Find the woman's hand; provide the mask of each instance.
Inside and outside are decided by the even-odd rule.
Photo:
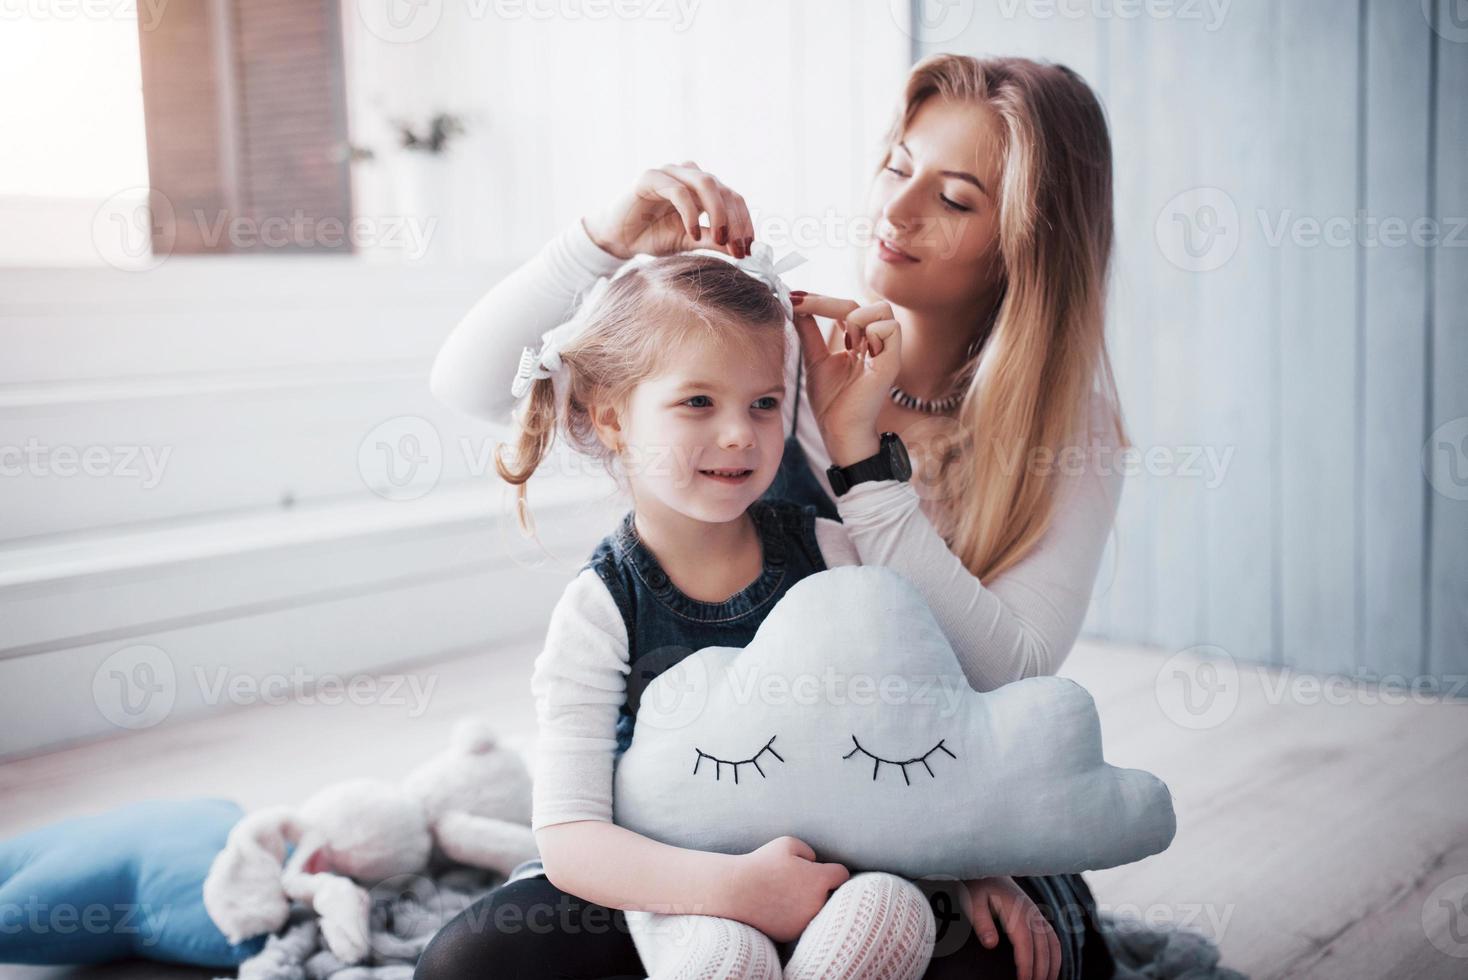
[[[880,302],[863,306],[851,300],[808,294],[791,294],[795,304],[795,326],[801,345],[810,403],[833,464],[843,467],[875,454],[881,446],[876,427],[878,414],[899,372],[901,360],[901,330],[889,303]],[[829,340],[822,335],[814,315],[828,316],[837,322]]]
[[[741,914],[735,917],[758,929],[776,942],[788,942],[797,939],[824,905],[833,891],[850,878],[850,872],[841,864],[817,862],[814,850],[801,839],[784,835],[740,857],[741,866],[733,881]]]
[[[1009,876],[994,876],[963,882],[970,904],[966,911],[984,946],[992,949],[998,940],[995,922],[997,916],[1014,949],[1018,980],[1056,980],[1061,966],[1061,953],[1059,941],[1052,927],[1029,896]]]
[[[717,249],[740,259],[746,256],[754,237],[753,223],[743,198],[690,160],[680,165],[671,164],[643,172],[633,187],[603,210],[582,220],[591,239],[602,249],[624,260],[640,253],[662,256],[698,248]],[[707,230],[700,225],[701,212],[710,217]]]

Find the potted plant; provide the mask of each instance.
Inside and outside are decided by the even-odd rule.
[[[450,212],[452,204],[449,175],[449,148],[465,131],[464,121],[457,115],[438,111],[421,127],[400,119],[392,121],[398,135],[398,151],[393,156],[392,167],[395,177],[396,209],[401,220],[417,223],[417,237],[426,237],[426,248],[423,257],[442,258],[451,250],[452,237]]]

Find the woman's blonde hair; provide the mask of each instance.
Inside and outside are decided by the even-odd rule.
[[[584,311],[588,322],[558,353],[566,375],[559,404],[553,379],[536,379],[518,416],[512,459],[505,459],[506,443],[496,445],[495,466],[500,477],[516,487],[517,519],[522,531],[534,533],[526,499],[526,484],[553,447],[558,432],[575,451],[601,461],[615,480],[617,454],[600,442],[592,413],[607,408],[622,413],[638,385],[662,372],[669,354],[691,339],[774,358],[782,366],[785,358],[785,312],[769,287],[726,260],[710,255],[683,253],[627,266],[612,279],[592,309]]]
[[[1057,466],[1034,464],[1069,445],[1086,446],[1092,383],[1100,379],[1117,439],[1126,446],[1113,372],[1104,342],[1106,288],[1113,242],[1112,156],[1105,114],[1090,87],[1066,66],[1005,57],[983,59],[940,53],[919,61],[909,73],[901,109],[887,136],[889,150],[902,136],[920,107],[931,98],[987,105],[999,115],[1004,133],[997,260],[1002,268],[1001,294],[990,320],[976,324],[971,356],[955,377],[967,389],[957,413],[958,443],[939,464],[927,490],[939,503],[934,525],[968,570],[985,582],[1019,562],[1047,530],[1054,510]]]

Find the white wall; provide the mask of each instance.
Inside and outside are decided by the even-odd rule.
[[[403,151],[396,149],[388,122],[394,118],[426,120],[438,110],[465,115],[471,132],[453,149],[452,164],[440,179],[444,191],[433,210],[452,257],[475,263],[512,259],[586,210],[622,191],[647,167],[692,159],[747,197],[764,238],[780,252],[796,246],[812,260],[800,273],[809,281],[848,291],[853,285],[852,229],[906,70],[911,39],[890,4],[824,0],[628,0],[618,5],[444,0],[397,31],[363,17],[381,5],[344,4],[350,115],[355,142],[372,147],[379,159],[355,168],[361,212],[399,214]],[[543,17],[544,11],[619,7],[635,12],[632,17]]]

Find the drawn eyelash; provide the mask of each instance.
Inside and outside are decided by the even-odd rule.
[[[904,761],[881,759],[862,747],[853,733],[852,738],[855,748],[842,757],[846,760],[859,751],[874,759],[873,780],[876,779],[881,763],[885,762],[899,767],[902,771],[905,783],[910,786],[910,781],[906,772],[906,767],[911,764],[922,763],[929,773],[930,777],[935,777],[926,760],[935,751],[941,750],[953,758],[958,758],[944,744],[943,739],[921,756]]]
[[[769,752],[782,762],[786,760],[771,746],[776,736],[772,736],[770,740],[755,755],[748,759],[739,761],[722,760],[694,747],[697,754],[693,774],[696,775],[703,758],[708,758],[716,762],[716,780],[721,779],[721,767],[724,763],[734,767],[734,776],[736,784],[738,783],[738,767],[745,764],[752,764],[763,778],[767,778],[757,761],[762,754]]]

